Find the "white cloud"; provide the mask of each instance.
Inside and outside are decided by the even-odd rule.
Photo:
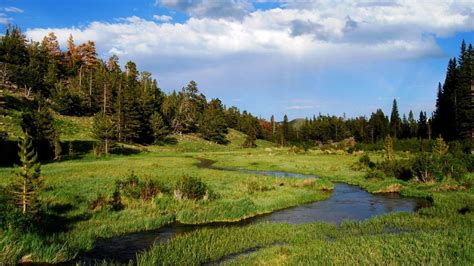
[[[299,110],[314,109],[314,106],[308,105],[291,105],[293,106],[288,106],[284,109],[289,110]]]
[[[168,22],[172,20],[173,18],[171,16],[163,15],[154,15],[153,18],[155,20],[164,22]]]
[[[450,2],[432,1],[367,1],[363,2],[341,1],[336,5],[331,1],[306,2],[302,4],[286,3],[285,7],[268,10],[255,10],[245,1],[231,1],[232,5],[228,2],[207,0],[194,1],[162,0],[160,4],[186,11],[194,17],[182,23],[163,23],[134,16],[120,19],[112,23],[94,22],[79,28],[36,28],[27,30],[25,35],[34,40],[40,40],[49,32],[54,31],[64,48],[69,34],[73,34],[76,42],[95,41],[100,55],[107,56],[113,53],[121,55],[121,61],[135,60],[141,69],[151,71],[160,78],[167,80],[184,78],[211,79],[223,87],[258,80],[263,84],[285,77],[291,83],[292,74],[302,72],[314,72],[320,69],[335,66],[355,67],[359,64],[377,60],[401,60],[425,57],[438,56],[441,52],[434,37],[451,35],[457,32],[474,30],[474,7],[467,2],[457,1]]]
[[[174,9],[179,10],[188,14],[191,16],[202,18],[202,17],[219,18],[229,18],[240,19],[249,14],[254,8],[250,1],[246,0],[196,0],[192,1],[186,0],[157,0],[155,4],[159,5]]]
[[[9,17],[6,17],[8,16],[4,13],[0,13],[0,24],[6,24],[10,23],[13,19]]]
[[[13,13],[22,13],[25,11],[21,9],[16,7],[10,6],[9,7],[5,7],[2,9],[6,12]]]

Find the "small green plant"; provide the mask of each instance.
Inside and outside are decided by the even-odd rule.
[[[432,151],[435,155],[442,156],[448,153],[449,149],[449,147],[445,142],[444,140],[440,135],[436,140],[433,146]]]
[[[258,182],[258,181],[253,180],[249,182],[248,182],[247,186],[249,193],[254,194],[252,193],[268,191],[275,189],[274,188],[273,186],[269,186]]]
[[[388,161],[392,161],[394,158],[393,152],[394,154],[393,145],[393,139],[389,135],[385,138],[384,145],[384,146],[386,154],[386,158]]]
[[[19,155],[21,163],[20,167],[14,176],[11,188],[12,199],[13,205],[20,209],[23,214],[32,213],[36,213],[39,208],[38,194],[42,187],[42,183],[40,177],[40,163],[37,162],[37,155],[33,147],[32,140],[26,131],[25,136],[21,138],[18,145],[19,149]]]

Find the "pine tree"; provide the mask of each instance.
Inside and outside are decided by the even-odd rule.
[[[151,115],[150,119],[150,123],[155,144],[162,144],[165,140],[167,136],[169,133],[168,127],[160,114],[161,113],[156,112]]]
[[[223,107],[219,99],[212,99],[207,105],[202,116],[199,129],[200,134],[204,139],[209,140],[215,142],[219,144],[225,144],[229,142],[226,138],[227,131],[227,124],[225,119]]]
[[[414,117],[413,111],[411,110],[410,110],[408,118],[409,130],[409,137],[412,138],[416,138],[418,133],[418,124]]]
[[[422,111],[420,111],[420,113],[418,123],[418,138],[421,139],[426,139],[428,136],[428,124],[426,113]]]
[[[109,153],[109,149],[115,137],[115,125],[111,118],[107,116],[104,112],[98,112],[94,117],[92,128],[92,133],[95,139],[97,139],[101,144],[106,157]]]
[[[48,107],[44,98],[39,94],[36,99],[34,104],[36,107],[34,112],[27,112],[22,114],[22,125],[23,131],[28,132],[32,138],[34,148],[38,153],[40,160],[46,160],[54,158],[54,141],[57,135],[56,129],[54,125],[54,119]]]
[[[284,118],[282,124],[282,134],[283,140],[281,140],[281,145],[286,145],[288,141],[289,141],[291,136],[290,137],[291,131],[290,126],[287,115],[285,113]]]
[[[459,62],[459,79],[457,91],[458,91],[458,99],[457,103],[458,117],[458,138],[465,140],[471,140],[472,136],[472,128],[474,120],[472,110],[473,106],[472,103],[471,86],[474,79],[473,72],[472,44],[467,48],[464,39],[461,46],[461,51],[458,62]]]
[[[48,54],[49,57],[57,62],[61,61],[62,53],[60,49],[59,43],[56,36],[54,32],[50,32],[48,35],[43,38],[42,45],[46,50]]]
[[[11,27],[7,25],[5,35],[0,37],[0,55],[1,71],[3,72],[2,79],[2,83],[6,83],[8,81],[16,84],[18,89],[19,89],[25,86],[25,77],[24,73],[28,63],[28,53],[26,41],[26,37],[22,34],[21,30],[17,27],[9,28]]]
[[[24,132],[24,137],[20,137],[20,141],[18,145],[19,149],[19,153],[18,154],[20,159],[21,165],[17,172],[14,175],[11,189],[12,195],[12,203],[20,210],[23,215],[32,214],[36,213],[39,208],[38,194],[41,189],[40,169],[40,165],[37,161],[37,155],[34,149],[32,140],[28,134],[28,132]]]
[[[272,115],[270,120],[272,131],[272,136],[275,135],[276,131],[276,124],[275,120],[274,115]]]
[[[251,131],[247,136],[242,146],[244,148],[252,148],[257,147],[256,142],[256,133],[255,131]]]
[[[400,137],[401,133],[401,122],[399,114],[398,107],[396,99],[394,99],[393,102],[392,110],[390,120],[390,132],[391,136],[396,137]]]
[[[179,95],[179,106],[177,110],[176,114],[172,122],[172,126],[176,134],[177,133],[183,133],[196,132],[196,130],[199,126],[198,123],[200,119],[200,115],[204,111],[204,107],[206,104],[205,96],[199,93],[196,82],[194,81],[190,81],[186,88],[183,88]]]
[[[121,116],[122,114],[121,123],[122,123],[121,132],[123,140],[127,142],[140,141],[140,137],[142,133],[142,119],[140,107],[138,100],[138,92],[137,92],[139,84],[137,80],[138,75],[138,71],[136,68],[136,64],[130,61],[126,65],[125,85],[123,88],[121,96]]]

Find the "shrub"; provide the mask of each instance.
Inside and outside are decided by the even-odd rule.
[[[149,180],[144,182],[140,180],[138,176],[131,172],[129,176],[125,180],[121,181],[116,181],[116,185],[119,191],[123,192],[123,194],[127,197],[135,199],[140,199],[147,201],[153,198],[160,193],[165,193],[169,191],[165,186],[158,182]]]
[[[388,176],[392,176],[398,179],[406,181],[412,178],[413,177],[411,161],[407,160],[394,160],[392,161],[384,161],[378,164],[377,164],[376,168],[381,171],[386,175]]]
[[[99,194],[98,197],[91,202],[89,204],[89,209],[93,211],[98,211],[102,210],[106,208],[113,211],[119,211],[123,209],[124,207],[122,200],[120,190],[116,189],[108,200],[103,195]]]
[[[439,158],[439,163],[441,167],[442,172],[445,177],[450,177],[457,180],[461,179],[468,171],[467,166],[468,162],[464,161],[463,158],[460,159],[448,154],[445,155]]]
[[[426,153],[421,153],[413,159],[412,169],[414,176],[418,181],[425,182],[430,182],[438,180],[439,182],[443,178],[443,174],[442,169],[436,157]]]
[[[132,171],[129,175],[125,180],[120,180],[116,181],[116,187],[123,192],[123,194],[127,197],[136,199],[140,198],[139,179],[139,177]]]
[[[198,178],[189,176],[182,176],[176,184],[174,194],[177,199],[185,199],[198,200],[203,199],[206,194],[209,194],[208,190],[207,185]]]
[[[140,197],[143,201],[147,201],[152,199],[153,198],[157,195],[164,192],[162,186],[161,187],[158,183],[151,181],[147,181],[143,183],[140,183]]]
[[[370,155],[365,154],[359,158],[359,163],[365,166],[366,167],[371,168],[371,169],[375,167],[376,166],[374,162],[372,162],[369,156]]]
[[[380,179],[378,180],[386,179],[386,177],[383,171],[376,169],[370,169],[365,176],[366,179]]]

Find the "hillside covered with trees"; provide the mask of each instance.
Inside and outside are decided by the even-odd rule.
[[[369,116],[350,118],[319,114],[300,122],[298,127],[291,126],[286,114],[282,122],[277,122],[273,116],[268,120],[256,117],[246,111],[241,112],[237,107],[226,108],[218,98],[209,100],[199,90],[196,82],[191,81],[179,91],[163,92],[150,72],[138,70],[133,61],[125,62],[123,70],[116,55],[105,60],[98,57],[94,42],[75,44],[73,36],[69,37],[66,49],[62,49],[53,31],[40,43],[27,40],[18,27],[8,27],[0,43],[2,89],[24,96],[29,104],[20,117],[21,128],[31,134],[41,158],[55,158],[54,151],[61,138],[61,133],[54,126],[51,110],[64,116],[94,116],[91,130],[102,152],[107,154],[114,143],[164,144],[172,140],[171,135],[195,133],[205,139],[221,144],[227,144],[226,133],[230,127],[249,135],[244,146],[253,147],[256,138],[269,140],[281,145],[302,145],[311,147],[319,143],[337,142],[353,137],[356,142],[373,144],[382,141],[388,136],[398,139],[433,139],[440,136],[449,141],[458,141],[466,152],[472,145],[474,121],[472,80],[474,51],[471,44],[462,43],[460,56],[449,61],[445,82],[439,84],[436,110],[432,115],[422,111],[418,114],[410,113],[400,116],[396,99],[389,117],[380,108]],[[1,135],[5,138],[16,138],[3,129]],[[8,107],[4,107],[2,112],[8,117]]]

